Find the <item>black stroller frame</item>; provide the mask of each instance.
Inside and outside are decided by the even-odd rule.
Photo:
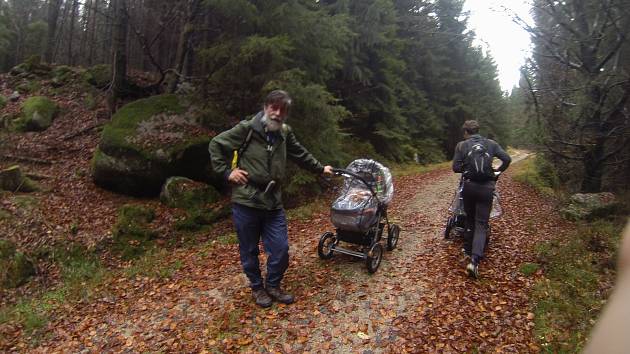
[[[452,203],[450,209],[449,207],[450,214],[447,220],[443,235],[444,239],[451,240],[458,238],[463,238],[466,226],[466,216],[463,205],[463,198],[462,194],[464,183],[464,177],[462,175]],[[489,241],[491,233],[491,228],[489,224],[488,225],[486,244],[487,245]],[[495,190],[493,194],[493,209],[495,201],[498,203],[498,195]],[[497,179],[501,174],[495,171],[495,175]],[[490,219],[494,218],[498,216],[491,213]]]
[[[325,232],[320,238],[318,246],[318,254],[321,259],[329,259],[333,257],[334,253],[340,253],[364,259],[369,273],[376,272],[381,262],[383,254],[383,247],[381,243],[382,238],[385,227],[387,227],[387,239],[386,248],[390,251],[396,247],[399,238],[400,228],[397,224],[390,223],[387,214],[387,204],[378,199],[378,195],[370,182],[366,181],[363,177],[349,170],[336,168],[332,170],[335,175],[353,178],[357,179],[368,188],[372,198],[376,198],[378,202],[376,213],[375,222],[364,232],[353,230],[347,230],[337,227],[335,228],[335,232]],[[361,251],[355,250],[339,246],[340,241],[361,246]]]

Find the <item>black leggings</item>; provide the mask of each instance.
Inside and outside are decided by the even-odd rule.
[[[495,183],[491,182],[482,183],[465,181],[462,193],[464,205],[464,209],[466,213],[466,229],[464,233],[464,247],[466,252],[475,256],[479,259],[483,257],[486,244],[487,243],[488,223],[492,205],[494,188]]]

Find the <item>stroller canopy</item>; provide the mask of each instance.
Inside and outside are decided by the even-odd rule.
[[[359,159],[352,161],[345,169],[360,176],[371,186],[379,201],[387,205],[390,203],[393,197],[394,190],[392,178],[389,169],[378,162],[370,159]],[[354,188],[369,190],[369,188],[361,181],[355,178],[346,178],[344,182],[344,190],[348,190]]]

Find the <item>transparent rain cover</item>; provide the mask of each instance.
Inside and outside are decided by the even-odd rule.
[[[461,195],[462,191],[462,187],[460,183],[448,211],[456,215],[464,215],[466,214],[464,210],[463,199]],[[493,193],[493,198],[492,207],[490,215],[490,218],[494,218],[498,217],[502,215],[502,209],[500,203],[500,198],[498,192],[495,190]]]
[[[387,205],[390,203],[393,197],[394,189],[392,176],[388,168],[374,160],[368,159],[357,159],[350,163],[345,169],[362,177],[364,181],[368,183],[376,194],[377,200]],[[350,192],[356,192],[356,190],[363,190],[370,193],[370,188],[364,183],[358,179],[351,177],[345,177],[342,196]],[[348,201],[353,204],[352,200]]]
[[[331,218],[334,225],[339,228],[347,230],[360,231],[365,231],[376,222],[377,210],[379,201],[385,205],[392,201],[394,191],[391,174],[388,168],[374,160],[366,159],[358,159],[349,164],[346,170],[360,176],[363,180],[350,176],[345,176],[344,182],[341,195],[336,199],[332,206],[332,213]]]

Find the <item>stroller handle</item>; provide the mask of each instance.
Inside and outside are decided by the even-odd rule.
[[[342,176],[352,177],[357,179],[367,186],[371,193],[376,196],[376,194],[370,183],[367,182],[364,178],[353,172],[345,169],[339,168],[333,168],[332,170],[333,174],[337,175]]]

